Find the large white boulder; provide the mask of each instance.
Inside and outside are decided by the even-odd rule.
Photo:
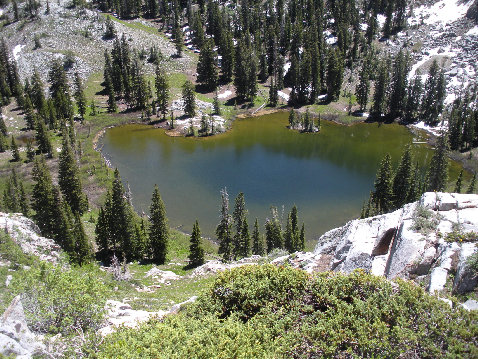
[[[449,243],[445,241],[447,234],[458,229],[463,232],[478,232],[478,195],[449,193],[433,193],[424,193],[419,201],[406,205],[402,208],[390,213],[369,218],[350,221],[342,227],[331,230],[320,237],[314,251],[314,260],[320,261],[327,257],[327,262],[317,263],[315,267],[348,273],[358,268],[362,268],[376,275],[382,275],[388,278],[401,277],[411,279],[419,277],[422,282],[427,275],[428,288],[431,292],[444,290],[451,272],[458,271],[453,286],[455,292],[461,293],[472,290],[477,284],[477,277],[469,270],[466,259],[476,250],[475,243]],[[429,233],[421,232],[415,228],[415,219],[419,205],[431,213],[436,222]]]
[[[22,304],[19,296],[15,297],[10,305],[0,318],[0,354],[7,357],[11,357],[12,356],[18,359],[27,359],[31,358],[35,355],[39,355],[44,353],[45,347],[28,328]]]

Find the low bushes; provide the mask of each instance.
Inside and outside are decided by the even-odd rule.
[[[354,357],[395,358],[401,357],[442,358],[478,357],[477,342],[478,338],[477,313],[467,312],[461,308],[453,309],[412,283],[403,281],[392,282],[358,271],[348,275],[333,273],[322,273],[312,277],[299,270],[268,265],[243,267],[221,274],[195,304],[191,305],[177,315],[166,318],[163,322],[151,321],[137,330],[123,329],[107,338],[101,347],[98,356],[102,358],[186,358],[350,358]]]

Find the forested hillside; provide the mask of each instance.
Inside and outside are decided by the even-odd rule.
[[[148,206],[138,207],[129,184],[102,151],[101,138],[109,128],[134,123],[156,128],[169,136],[211,145],[242,118],[287,110],[289,120],[282,125],[285,133],[320,141],[327,120],[343,125],[406,126],[415,134],[398,161],[387,154],[380,163],[368,200],[355,213],[363,218],[391,212],[419,199],[424,192],[476,193],[476,173],[478,169],[478,96],[476,79],[478,51],[477,1],[335,0],[195,1],[171,0],[0,0],[0,208],[6,234],[0,234],[0,308],[5,309],[16,295],[23,302],[29,328],[44,335],[52,350],[44,352],[57,357],[310,357],[476,357],[476,314],[466,312],[457,302],[476,298],[476,289],[454,298],[445,288],[440,294],[453,300],[451,308],[407,281],[390,282],[359,271],[349,275],[324,273],[310,276],[301,270],[261,265],[314,247],[319,234],[310,232],[299,207],[262,204],[271,211],[265,221],[250,215],[247,190],[238,190],[234,202],[229,200],[228,183],[214,189],[219,198],[215,230],[211,238],[201,236],[201,223],[197,220],[172,229],[162,195],[164,183],[148,184]],[[99,327],[114,331],[124,312],[146,319],[179,311],[172,307],[208,287],[197,302],[178,315],[151,322],[139,330],[124,330],[103,339]],[[477,242],[476,232],[465,233],[458,220],[451,243]],[[412,148],[427,142],[434,148],[420,165]],[[243,265],[255,265],[216,277],[216,271]],[[468,264],[476,274],[476,252]],[[108,299],[116,301],[117,309],[105,308]],[[318,184],[314,191],[329,191]],[[39,257],[53,262],[47,265]]]

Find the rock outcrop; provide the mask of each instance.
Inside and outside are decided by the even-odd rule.
[[[478,240],[478,201],[478,195],[439,193],[425,193],[418,202],[408,204],[394,212],[369,218],[350,221],[344,226],[330,231],[321,236],[315,249],[314,254],[306,265],[310,267],[312,262],[318,263],[327,270],[340,271],[348,273],[358,268],[362,268],[376,275],[381,275],[391,279],[398,277],[416,280],[426,284],[427,289],[431,292],[442,291],[448,283],[457,294],[473,290],[477,283],[477,277],[470,269],[466,260],[476,249],[475,244]],[[468,233],[466,242],[459,239]],[[449,274],[456,274],[453,283]],[[428,226],[428,232],[423,228]]]
[[[39,355],[45,352],[45,347],[28,328],[25,317],[22,304],[19,296],[17,296],[3,314],[0,318],[0,356],[14,357],[18,359],[26,359],[31,358],[35,355]]]
[[[61,247],[51,239],[40,236],[40,231],[37,225],[31,220],[18,213],[4,213],[0,212],[0,229],[2,229],[13,238],[15,242],[19,245],[24,253],[31,254],[39,257],[41,260],[56,263],[59,261],[61,252]]]

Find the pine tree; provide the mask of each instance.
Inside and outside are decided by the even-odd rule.
[[[338,49],[333,49],[335,50],[330,50],[328,60],[327,83],[327,98],[331,101],[336,101],[339,97],[343,79],[343,59],[341,54]]]
[[[434,60],[430,68],[427,80],[425,84],[423,100],[422,105],[421,118],[426,124],[435,126],[439,123],[438,115],[441,113],[446,93],[446,86],[443,68],[441,71],[436,60]]]
[[[427,175],[427,191],[445,191],[448,180],[448,142],[446,134],[442,134],[438,139],[434,153],[430,162],[429,169]]]
[[[92,248],[84,230],[83,223],[82,225],[81,219],[78,213],[75,215],[73,233],[75,240],[75,262],[80,265],[82,265],[90,262],[92,258]]]
[[[417,72],[412,82],[408,88],[407,96],[407,100],[405,110],[405,116],[406,120],[411,122],[416,121],[419,115],[419,111],[421,104],[422,95],[423,89],[420,73],[418,69]]]
[[[213,106],[214,114],[219,116],[221,115],[221,111],[220,104],[217,91],[216,90],[215,95],[213,101]]]
[[[196,102],[194,90],[194,86],[191,81],[187,80],[186,81],[182,87],[182,98],[184,102],[184,110],[185,114],[189,117],[194,117],[196,113]]]
[[[233,213],[232,217],[234,222],[235,230],[233,249],[234,258],[237,259],[242,253],[242,236],[241,238],[243,225],[247,212],[245,205],[244,195],[241,191],[237,196],[235,200],[235,204]]]
[[[32,162],[35,156],[35,150],[33,147],[33,143],[32,139],[28,138],[26,142],[26,150],[27,162]]]
[[[389,74],[390,68],[389,63],[389,59],[383,59],[379,67],[378,75],[375,81],[375,86],[373,100],[373,104],[371,110],[371,114],[375,117],[381,117],[386,111],[387,96],[387,92],[389,84]]]
[[[85,95],[84,93],[83,84],[78,72],[75,72],[75,82],[74,80],[75,90],[74,95],[76,103],[78,108],[78,112],[82,120],[83,120],[86,113],[87,104]]]
[[[265,223],[266,235],[267,251],[268,253],[277,248],[283,248],[284,244],[283,242],[283,238],[281,226],[278,215],[277,208],[275,207],[271,207],[271,219],[268,218]]]
[[[88,200],[82,189],[78,166],[68,138],[64,138],[61,152],[59,158],[58,182],[63,196],[66,201],[69,205],[73,213],[81,216],[88,208]]]
[[[476,173],[474,173],[474,174],[468,188],[466,193],[469,194],[470,194],[474,193],[475,189],[476,179]]]
[[[202,247],[200,232],[200,228],[199,227],[197,219],[193,227],[192,233],[190,237],[189,262],[189,266],[193,268],[204,264],[204,250]]]
[[[53,155],[53,149],[48,132],[44,123],[43,120],[37,118],[36,124],[35,129],[36,127],[36,136],[35,134],[37,145],[38,143],[38,148],[41,153],[43,153],[47,154],[47,157],[51,158]]]
[[[263,239],[259,232],[259,230],[258,221],[256,217],[252,236],[252,254],[254,255],[258,255],[263,256],[265,253]]]
[[[109,260],[112,255],[112,252],[110,246],[110,236],[109,223],[106,212],[103,207],[100,207],[98,218],[95,228],[96,243],[98,247],[98,259],[102,261],[106,264]],[[108,192],[106,196],[107,200],[111,198],[111,194]],[[105,202],[105,208],[109,207]]]
[[[11,144],[10,146],[12,154],[12,161],[15,162],[19,162],[21,159],[18,147],[15,140],[14,136],[12,134],[11,139]]]
[[[200,51],[199,59],[197,67],[197,82],[201,84],[210,91],[214,91],[217,87],[218,77],[218,72],[216,62],[216,55],[213,50],[214,44],[212,39],[207,39],[204,43]]]
[[[305,226],[303,222],[301,229],[299,237],[299,241],[297,246],[296,249],[296,250],[300,251],[304,251],[305,249]]]
[[[461,193],[462,182],[463,174],[463,170],[461,170],[456,182],[455,186],[454,193]]]
[[[155,84],[156,92],[156,96],[157,98],[156,103],[158,107],[158,113],[161,113],[163,116],[163,121],[165,120],[168,110],[168,106],[170,95],[169,84],[165,72],[158,67],[157,65],[156,70]]]
[[[274,83],[274,79],[272,77],[271,80],[269,91],[269,97],[268,102],[271,107],[273,107],[277,106],[278,100],[278,92],[277,88]]]
[[[250,242],[251,244],[251,238],[249,232],[249,228],[247,220],[247,218],[244,218],[241,231],[241,251],[240,256],[243,257],[247,257],[250,255],[251,247]]]
[[[302,250],[300,244],[299,236],[298,219],[298,210],[296,205],[294,205],[291,210],[290,214],[291,220],[292,240],[294,250]]]
[[[219,249],[218,253],[223,255],[222,256],[225,261],[231,261],[233,253],[232,232],[232,219],[229,213],[229,199],[226,187],[221,190],[221,196],[222,204],[220,214],[220,222],[216,229],[216,235],[219,242]]]
[[[71,118],[73,114],[72,105],[70,95],[68,82],[65,70],[63,66],[59,60],[54,60],[51,65],[49,73],[50,93],[51,97],[53,100],[58,118],[62,120],[67,120]]]
[[[181,57],[184,45],[183,34],[181,27],[177,24],[174,29],[174,41],[177,53],[177,57]]]
[[[404,53],[401,49],[396,57],[392,74],[391,85],[391,92],[389,100],[389,111],[390,115],[394,118],[401,116],[405,109],[405,105],[407,90],[408,83],[407,79],[409,62],[408,55]]]
[[[378,208],[379,212],[384,213],[388,212],[392,207],[393,193],[393,189],[392,185],[393,183],[391,159],[390,154],[387,153],[381,162],[379,169],[378,169],[374,185],[373,199],[376,208]]]
[[[289,253],[293,253],[295,249],[292,229],[291,216],[289,212],[287,220],[286,229],[284,236],[284,247]]]
[[[166,216],[165,207],[160,195],[158,187],[155,184],[150,209],[149,243],[151,250],[151,259],[158,264],[163,264],[165,263],[168,251],[169,231],[167,218]]]
[[[395,208],[399,208],[403,206],[407,201],[408,195],[410,189],[413,173],[412,162],[413,162],[410,145],[408,145],[405,150],[402,156],[399,164],[394,176],[393,183],[393,203]]]
[[[32,207],[35,212],[34,219],[44,237],[52,237],[55,229],[54,229],[52,221],[52,208],[54,205],[53,186],[50,174],[43,158],[44,157],[37,157],[34,163],[32,174],[33,179],[35,183],[34,184],[32,194]]]
[[[364,112],[366,108],[368,102],[368,98],[370,89],[369,70],[368,66],[365,66],[368,64],[364,64],[360,73],[360,78],[359,83],[357,86],[356,91],[357,101],[360,107],[360,112]]]

